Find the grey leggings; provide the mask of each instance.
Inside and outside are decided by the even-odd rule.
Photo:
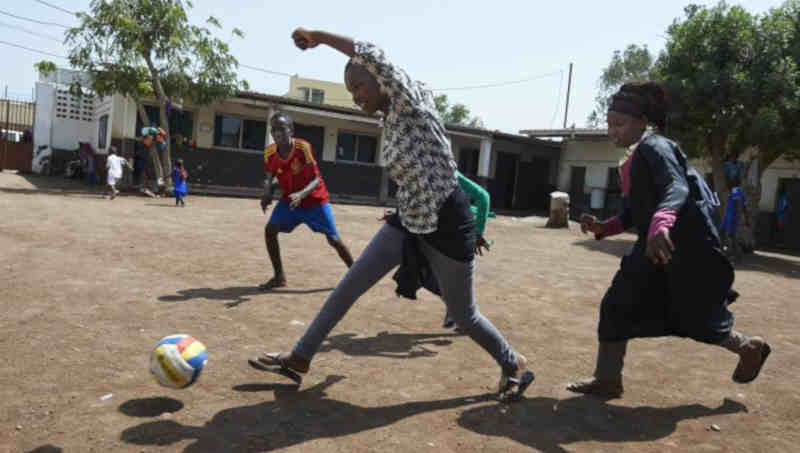
[[[362,295],[392,269],[401,264],[402,250],[406,232],[387,224],[382,227],[326,300],[322,308],[294,348],[294,354],[310,361],[331,331],[356,301]],[[465,330],[469,336],[492,356],[504,371],[513,373],[517,368],[517,353],[490,321],[479,312],[474,295],[473,284],[474,261],[461,262],[445,256],[424,241],[420,241],[420,246],[438,280],[444,301],[450,314],[459,327]]]

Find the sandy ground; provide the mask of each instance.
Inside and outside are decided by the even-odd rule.
[[[489,221],[487,236],[497,241],[491,252],[478,260],[477,287],[481,309],[530,360],[537,377],[525,400],[509,406],[492,399],[500,371],[488,356],[467,338],[440,328],[444,305],[428,293],[415,302],[395,297],[392,279],[384,279],[355,305],[325,344],[299,391],[284,377],[254,371],[244,363],[248,355],[291,347],[346,269],[324,239],[304,227],[280,238],[290,288],[263,294],[254,287],[272,274],[263,244],[264,217],[256,200],[189,196],[186,208],[175,208],[173,200],[123,196],[112,201],[59,178],[26,177],[0,172],[0,304],[0,451],[71,452],[257,452],[277,450],[312,452],[457,452],[512,451],[571,452],[798,452],[800,341],[797,336],[800,259],[769,252],[748,256],[738,270],[736,287],[743,295],[734,307],[740,331],[767,336],[775,350],[758,381],[739,386],[729,379],[737,358],[723,349],[677,338],[634,341],[629,348],[625,372],[626,396],[609,402],[573,395],[563,389],[568,380],[592,373],[599,302],[633,235],[597,242],[570,230],[544,229],[545,218],[500,217]],[[196,386],[179,391],[158,387],[148,373],[149,352],[158,339],[172,333],[190,333],[208,346],[210,361]],[[343,238],[357,256],[375,231],[382,208],[335,204],[334,212]]]

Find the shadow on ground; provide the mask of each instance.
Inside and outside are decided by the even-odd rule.
[[[164,302],[182,302],[197,299],[201,299],[229,301],[225,304],[229,309],[251,300],[251,296],[274,294],[309,294],[329,292],[335,288],[297,289],[292,289],[280,288],[267,291],[262,291],[256,286],[238,286],[218,289],[210,288],[196,288],[180,290],[175,295],[169,295],[161,296],[157,299]]]
[[[767,254],[757,250],[756,252],[744,255],[736,265],[736,270],[741,270],[759,272],[780,275],[791,278],[800,278],[800,259],[792,255],[781,252],[774,252]]]
[[[26,453],[61,453],[64,451],[60,448],[49,444],[47,445],[41,446],[36,448],[32,450],[27,450]]]
[[[259,452],[277,450],[317,439],[342,437],[391,425],[401,420],[423,413],[471,405],[491,400],[492,394],[487,394],[432,401],[413,402],[380,407],[364,407],[326,398],[325,389],[344,378],[340,376],[328,376],[325,381],[302,391],[284,391],[268,386],[263,387],[265,391],[275,390],[275,400],[249,406],[236,407],[219,412],[203,426],[189,426],[167,420],[149,422],[124,430],[121,435],[122,442],[138,445],[166,446],[189,439],[195,440],[184,449],[183,453],[195,453],[215,451]],[[246,391],[254,391],[252,385],[248,383]]]
[[[192,441],[182,452],[187,453],[218,451],[264,452],[281,449],[318,439],[341,437],[388,426],[408,418],[425,413],[471,406],[458,419],[459,426],[479,434],[504,437],[547,453],[565,453],[563,445],[590,440],[612,443],[652,441],[663,438],[674,432],[679,421],[747,411],[742,404],[727,399],[716,409],[696,404],[662,408],[644,406],[632,408],[608,405],[602,401],[586,397],[576,397],[561,401],[550,398],[531,398],[511,405],[486,403],[494,399],[492,394],[438,400],[413,402],[377,407],[364,407],[326,398],[325,389],[344,378],[330,375],[325,381],[302,391],[295,391],[268,385],[244,384],[242,391],[275,391],[275,400],[223,410],[202,426],[188,426],[169,420],[147,422],[124,430],[120,435],[123,442],[143,446],[167,446],[188,440]]]
[[[584,248],[588,250],[600,252],[612,255],[620,258],[629,252],[635,242],[634,240],[625,239],[603,240],[597,240],[592,238],[574,242],[573,244]]]
[[[462,413],[458,420],[460,426],[483,435],[505,437],[545,453],[565,453],[564,445],[577,442],[592,441],[615,443],[653,441],[667,437],[675,431],[678,423],[687,420],[717,415],[747,412],[747,407],[727,398],[718,408],[710,408],[697,404],[660,408],[647,406],[627,407],[610,405],[599,399],[583,396],[577,396],[564,400],[549,398],[531,398],[511,406],[504,413],[501,406],[489,405],[472,408]]]
[[[437,346],[447,346],[452,344],[452,338],[464,335],[455,333],[412,334],[381,332],[374,336],[359,338],[355,333],[347,333],[335,335],[328,337],[320,348],[320,352],[327,352],[336,350],[350,356],[366,356],[385,357],[406,359],[435,356],[437,352],[427,348],[426,345]]]
[[[795,253],[784,250],[759,251],[743,255],[741,259],[734,267],[738,270],[760,272],[792,278],[800,278],[800,259]],[[635,241],[626,239],[604,240],[585,239],[572,243],[588,250],[605,253],[622,258],[632,248]]]
[[[119,411],[124,414],[133,417],[155,417],[167,413],[173,413],[181,410],[184,406],[182,402],[173,398],[163,397],[146,398],[129,400],[119,406]]]

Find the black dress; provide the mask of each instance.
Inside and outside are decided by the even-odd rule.
[[[656,133],[645,138],[634,152],[630,166],[630,188],[620,217],[625,229],[635,228],[639,236],[632,249],[622,260],[621,265],[602,301],[598,333],[600,342],[612,342],[644,337],[673,336],[688,337],[701,342],[717,344],[728,336],[733,326],[733,315],[728,309],[728,295],[734,280],[733,267],[720,249],[720,241],[709,210],[703,208],[690,178],[699,176],[686,162],[686,158],[675,143]],[[677,214],[676,221],[669,234],[676,248],[668,265],[653,264],[645,255],[648,232],[653,214],[664,208],[673,209]]]

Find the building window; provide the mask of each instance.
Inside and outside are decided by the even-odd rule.
[[[218,115],[215,118],[214,145],[235,148],[239,148],[239,140],[241,133],[241,119],[233,117]]]
[[[323,104],[324,102],[324,91],[319,89],[312,89],[311,92],[311,102],[317,104]]]
[[[98,122],[99,123],[98,134],[98,149],[105,149],[107,145],[107,138],[109,115],[107,114],[101,116]]]
[[[300,99],[304,101],[309,101],[310,95],[310,89],[308,88],[298,88],[299,95],[299,99]]]
[[[243,120],[242,143],[241,148],[255,150],[263,150],[265,146],[265,142],[267,130],[265,121],[247,120]]]
[[[324,104],[324,90],[318,89],[313,89],[305,87],[300,87],[302,88],[298,88],[299,95],[299,99],[304,101],[313,103],[318,104]]]
[[[378,137],[373,136],[356,134],[347,132],[342,132],[338,133],[336,160],[374,164],[376,159]]]
[[[263,150],[265,145],[266,131],[266,121],[243,119],[236,117],[224,115],[216,115],[215,119],[214,146],[255,150]]]

